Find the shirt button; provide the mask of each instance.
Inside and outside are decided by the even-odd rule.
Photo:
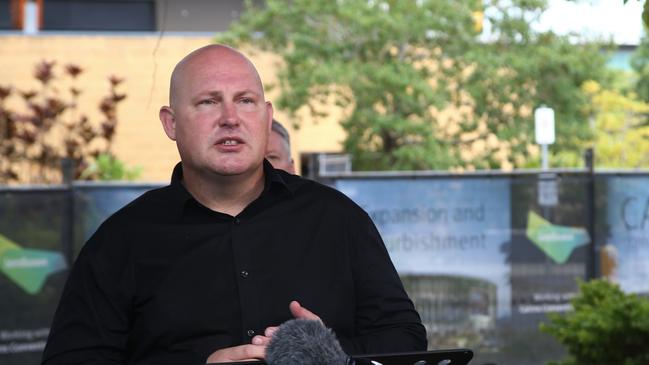
[[[235,218],[234,221],[235,224],[240,224],[240,222],[241,222],[239,218]]]
[[[251,329],[247,330],[247,334],[250,338],[251,337],[255,336],[255,331]]]
[[[249,276],[249,272],[245,270],[243,270],[240,272],[240,276],[243,278],[247,278]]]

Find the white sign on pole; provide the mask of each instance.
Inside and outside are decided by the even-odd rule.
[[[534,118],[535,120],[535,139],[537,144],[542,145],[547,145],[555,143],[555,118],[553,109],[545,106],[541,106],[535,110]]]

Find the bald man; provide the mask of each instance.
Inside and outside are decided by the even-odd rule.
[[[182,161],[174,168],[170,185],[146,193],[107,219],[85,245],[73,266],[54,319],[42,363],[47,364],[195,364],[265,358],[265,348],[278,325],[292,318],[318,319],[335,331],[345,351],[352,354],[422,350],[426,348],[425,330],[397,275],[379,235],[366,213],[338,191],[274,168],[264,157],[273,120],[273,107],[265,98],[262,83],[254,66],[242,53],[223,45],[211,45],[196,50],[181,60],[172,73],[169,105],[161,108],[159,114],[165,133],[176,145]]]

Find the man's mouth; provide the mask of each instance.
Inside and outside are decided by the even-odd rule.
[[[227,146],[229,147],[236,146],[240,145],[244,143],[241,139],[236,138],[229,137],[231,138],[226,137],[226,138],[219,139],[216,143],[218,145]]]

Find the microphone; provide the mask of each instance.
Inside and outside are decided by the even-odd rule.
[[[345,353],[332,330],[325,327],[320,321],[303,319],[292,319],[280,325],[272,337],[266,349],[266,361],[268,365],[350,365],[379,364],[381,363],[360,359],[354,359]]]

